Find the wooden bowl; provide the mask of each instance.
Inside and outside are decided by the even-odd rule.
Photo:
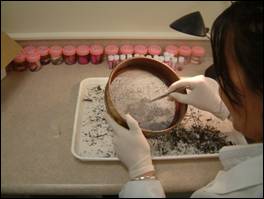
[[[167,65],[155,60],[150,58],[140,57],[135,57],[137,58],[132,58],[120,63],[114,68],[109,77],[105,90],[105,103],[107,112],[110,114],[115,121],[124,127],[128,129],[127,123],[123,117],[119,114],[114,105],[111,99],[111,95],[110,91],[109,86],[116,77],[120,74],[133,69],[137,69],[144,70],[152,74],[160,79],[168,86],[169,86],[176,81],[180,79],[175,72]],[[143,132],[146,137],[151,137],[165,134],[169,133],[172,129],[176,127],[178,123],[182,120],[187,110],[187,105],[176,102],[176,108],[174,118],[171,124],[168,128],[161,130],[157,130],[157,131],[141,128]],[[182,89],[177,92],[186,93],[186,89]]]

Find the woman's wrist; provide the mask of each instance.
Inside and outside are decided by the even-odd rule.
[[[143,174],[131,179],[132,181],[147,180],[155,180],[156,179],[155,172],[156,171],[151,171],[147,172]]]

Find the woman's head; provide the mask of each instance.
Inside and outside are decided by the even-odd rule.
[[[213,25],[211,35],[211,40],[215,71],[220,85],[220,95],[230,111],[233,122],[234,128],[243,133],[244,133],[247,138],[257,141],[261,141],[263,137],[263,124],[262,120],[263,116],[263,49],[263,40],[262,36],[263,28],[262,20],[263,16],[263,7],[262,2],[235,2],[216,19]]]

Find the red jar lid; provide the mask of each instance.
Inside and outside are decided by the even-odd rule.
[[[118,54],[119,48],[117,45],[109,45],[105,47],[105,54],[109,55],[113,55]]]
[[[103,54],[103,47],[100,45],[92,45],[90,48],[90,53],[93,55],[99,55]]]
[[[75,47],[71,45],[66,45],[68,46],[64,46],[63,50],[63,54],[67,56],[71,56],[76,54],[76,48]]]
[[[32,52],[34,53],[30,53],[26,55],[26,58],[28,62],[33,63],[38,62],[40,59],[40,54],[37,52]]]
[[[27,54],[37,52],[37,49],[33,46],[30,45],[25,47],[24,46],[23,50],[25,54]]]
[[[181,45],[183,46],[180,46],[179,50],[179,54],[183,56],[187,56],[185,57],[191,56],[192,51],[190,47],[186,45]]]
[[[50,55],[53,57],[57,57],[61,56],[62,52],[62,47],[58,46],[53,46],[51,47],[50,48]]]
[[[81,56],[85,56],[89,54],[90,49],[89,46],[85,45],[81,45],[77,47],[76,51],[77,55]]]
[[[165,49],[165,51],[175,56],[176,55],[177,55],[179,50],[177,49],[179,48],[174,45],[168,45]]]
[[[122,46],[121,45],[120,52],[121,50],[121,54],[133,54],[134,53],[134,49],[132,45],[130,45],[127,44]]]
[[[40,55],[41,56],[45,56],[49,54],[49,48],[46,46],[39,46],[38,49],[37,49]]]
[[[148,49],[147,48],[146,46],[142,45],[136,45],[134,49],[136,54],[140,54],[143,55],[147,54]]]
[[[15,58],[14,57],[14,62],[19,63],[23,63],[26,59],[26,54],[24,52],[20,52],[22,53],[17,54]]]
[[[151,45],[150,47],[149,45],[148,52],[149,54],[154,55],[160,55],[161,53],[161,47],[157,45]]]
[[[203,47],[199,46],[193,46],[192,49],[192,54],[193,56],[202,57],[205,55],[205,51]]]

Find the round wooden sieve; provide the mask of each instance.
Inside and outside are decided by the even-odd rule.
[[[161,80],[168,86],[169,86],[176,81],[180,79],[175,72],[167,65],[153,59],[149,58],[141,57],[132,58],[123,62],[116,66],[116,67],[112,72],[109,77],[105,90],[105,103],[107,112],[114,118],[116,122],[123,126],[123,127],[128,128],[125,120],[119,113],[113,103],[111,99],[111,94],[109,86],[112,82],[117,76],[130,70],[140,69],[148,72],[159,78]],[[141,128],[145,136],[148,137],[161,135],[169,133],[171,129],[175,128],[178,123],[182,120],[185,114],[187,109],[187,105],[179,103],[176,105],[175,112],[174,118],[171,124],[168,128],[161,130],[153,130]],[[186,89],[182,89],[177,92],[186,93]]]

